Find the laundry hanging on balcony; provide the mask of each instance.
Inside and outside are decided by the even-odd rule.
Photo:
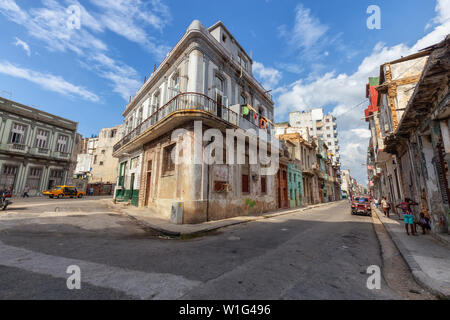
[[[259,128],[262,129],[266,129],[268,127],[268,123],[266,119],[262,117],[261,116],[259,123]]]
[[[243,116],[245,116],[249,115],[250,111],[250,108],[249,110],[248,105],[243,105],[242,107],[242,111],[241,111]]]

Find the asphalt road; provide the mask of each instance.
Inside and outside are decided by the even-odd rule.
[[[141,228],[126,217],[110,211],[97,199],[40,200],[16,201],[8,212],[0,213],[0,299],[399,299],[403,297],[390,289],[382,277],[380,290],[369,290],[366,285],[368,277],[367,268],[372,265],[382,266],[380,248],[370,217],[352,216],[347,202],[338,202],[319,208],[230,227],[205,236],[186,240],[167,239]],[[69,290],[65,282],[69,276],[66,272],[69,265],[79,266],[81,271],[81,290]]]

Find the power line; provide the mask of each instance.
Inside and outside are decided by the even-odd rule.
[[[365,99],[359,103],[352,107],[348,110],[343,113],[342,113],[338,115],[332,115],[337,118],[338,118],[346,114],[355,109],[363,104],[368,102],[368,99],[367,98]]]

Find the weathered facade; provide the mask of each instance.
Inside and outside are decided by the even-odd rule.
[[[77,132],[77,123],[7,99],[0,98],[0,189],[11,189],[15,195],[20,196],[27,185],[30,189],[29,196],[40,195],[42,191],[60,185],[73,183],[73,173],[76,163],[77,144],[80,138]]]
[[[449,232],[449,174],[448,170],[450,145],[449,120],[450,116],[449,99],[450,51],[450,35],[443,42],[423,50],[416,54],[382,66],[380,77],[380,84],[377,88],[379,95],[379,116],[382,132],[373,140],[377,145],[371,157],[375,158],[376,170],[381,182],[379,186],[374,183],[373,186],[377,193],[386,195],[394,205],[407,197],[420,204],[413,209],[417,219],[418,212],[425,210],[430,213],[433,232]]]
[[[273,128],[273,102],[271,97],[252,76],[252,60],[220,21],[207,30],[199,21],[194,21],[180,40],[131,101],[123,114],[125,126],[124,136],[114,147],[114,156],[119,158],[119,173],[116,201],[130,201],[135,205],[146,208],[160,216],[178,223],[195,223],[249,214],[256,214],[275,209],[277,205],[275,173],[271,175],[261,175],[261,164],[249,164],[249,148],[261,139],[261,134],[270,134]],[[236,138],[231,141],[220,140],[219,136],[224,136],[227,129],[253,130],[244,150],[246,164],[232,164],[228,161],[217,161],[209,165],[205,159],[207,150],[215,149],[213,157],[220,158],[217,152],[221,151],[224,160],[230,160],[224,155],[237,156]],[[199,161],[180,161],[190,157]],[[278,146],[270,152],[278,152]]]

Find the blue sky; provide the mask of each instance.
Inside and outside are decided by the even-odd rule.
[[[364,100],[365,84],[368,76],[376,76],[380,64],[414,52],[443,39],[450,31],[450,0],[398,0],[342,0],[338,1],[284,0],[211,1],[139,0],[59,0],[28,1],[24,0],[0,0],[0,95],[79,122],[79,132],[85,136],[98,133],[101,128],[113,126],[122,122],[121,114],[130,95],[134,94],[167,52],[180,38],[192,20],[199,19],[207,27],[221,19],[245,49],[254,56],[254,75],[269,89],[273,89],[276,105],[276,121],[286,121],[290,111],[321,107],[337,116],[343,167],[351,169],[353,175],[362,183],[367,179],[364,166],[369,134],[366,123],[361,120],[366,103],[354,109],[352,107]],[[377,4],[381,10],[381,30],[369,30],[366,25],[368,5]],[[69,16],[66,10],[72,4],[81,8],[81,28],[70,30],[66,26]]]

